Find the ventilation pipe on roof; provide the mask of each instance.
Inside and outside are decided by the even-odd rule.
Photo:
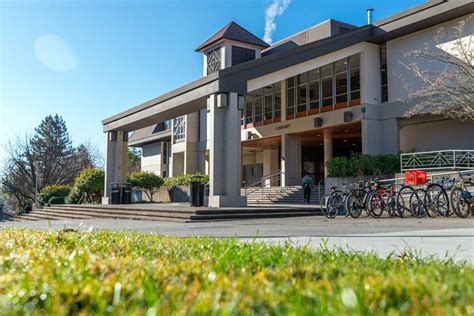
[[[373,24],[373,13],[374,9],[372,8],[368,8],[367,11],[367,22],[369,25]]]

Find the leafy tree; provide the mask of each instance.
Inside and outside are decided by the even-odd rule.
[[[128,168],[128,172],[129,174],[140,171],[141,165],[141,153],[139,149],[135,148],[129,148],[128,153],[127,151]]]
[[[128,180],[134,188],[144,191],[150,202],[153,202],[153,196],[156,191],[162,186],[164,182],[161,177],[151,172],[141,171],[143,172],[137,172],[133,173],[129,176]]]

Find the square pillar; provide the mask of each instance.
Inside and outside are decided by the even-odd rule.
[[[214,94],[209,97],[210,119],[209,123],[210,127],[209,140],[210,138],[210,168],[209,172],[210,180],[209,207],[221,207],[246,206],[247,202],[246,197],[241,197],[241,154],[240,123],[239,98],[238,93],[230,93],[228,94]]]
[[[111,195],[111,184],[116,182],[122,184],[127,181],[127,162],[128,140],[128,132],[122,131],[113,131],[105,133],[106,137],[106,156],[105,163],[104,196],[102,200],[102,204],[109,204]]]
[[[324,176],[325,178],[329,176],[328,175],[327,161],[333,158],[333,142],[332,138],[328,135],[324,135]]]
[[[284,134],[282,137],[281,165],[282,177],[281,186],[285,186],[300,185],[302,176],[301,173],[302,158],[301,153],[301,137]]]
[[[377,155],[382,153],[382,126],[381,121],[374,119],[363,119],[361,123],[362,150],[363,154],[373,155]]]

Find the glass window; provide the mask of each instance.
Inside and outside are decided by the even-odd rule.
[[[310,82],[310,83],[314,81],[319,80],[319,68],[315,69],[314,69],[308,72],[308,82]]]
[[[307,91],[306,84],[304,84],[297,87],[297,106],[298,104],[297,112],[306,112],[306,97]]]
[[[360,66],[359,55],[355,55],[350,57],[350,84],[351,100],[359,100],[360,98]]]
[[[255,122],[259,122],[262,121],[263,117],[263,101],[262,97],[255,97]]]
[[[305,84],[306,82],[306,74],[304,73],[305,74],[301,74],[296,77],[297,79],[297,85]]]
[[[178,143],[179,142],[184,141],[185,137],[185,117],[183,116],[176,118],[173,121],[173,137],[174,143]]]
[[[276,92],[274,98],[274,104],[275,102],[274,109],[274,117],[276,118],[280,118],[281,116],[281,92]]]
[[[319,81],[315,81],[309,84],[309,93],[310,109],[315,109],[319,108]]]
[[[245,113],[245,124],[249,124],[253,123],[253,99],[251,95],[246,95],[245,100],[246,100]]]
[[[276,92],[280,92],[281,90],[281,84],[279,81],[277,84],[276,82],[273,86],[274,91]]]
[[[163,146],[162,159],[162,164],[167,164],[168,152],[168,144],[167,142],[163,142]]]
[[[264,101],[265,99],[265,120],[269,120],[272,119],[273,111],[273,95],[266,95]]]
[[[289,78],[287,81],[287,87],[288,85],[287,94],[287,117],[291,116],[289,115],[294,115],[295,111],[295,95],[294,78]]]
[[[333,90],[332,77],[332,64],[325,66],[321,68],[322,92],[322,106],[326,106],[334,104],[332,99],[333,95],[332,88]]]
[[[340,60],[342,61],[337,61],[335,64],[335,69],[336,75],[335,73],[336,95],[336,104],[347,102],[347,91],[348,87],[347,82],[347,60]]]

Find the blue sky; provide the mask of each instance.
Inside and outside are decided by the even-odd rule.
[[[202,76],[202,56],[193,50],[232,19],[261,38],[264,34],[265,10],[275,0],[233,1],[204,0],[198,1],[102,1],[0,1],[0,141],[3,145],[7,139],[33,129],[45,115],[58,113],[64,117],[75,145],[85,141],[90,141],[103,149],[104,138],[100,123],[102,119],[169,91]],[[374,18],[378,20],[421,3],[423,0],[363,0],[359,1],[339,0],[292,0],[283,14],[275,19],[276,29],[272,36],[274,42],[330,18],[357,25],[366,25],[366,8],[371,7],[375,9]],[[4,155],[0,148],[0,159]]]

